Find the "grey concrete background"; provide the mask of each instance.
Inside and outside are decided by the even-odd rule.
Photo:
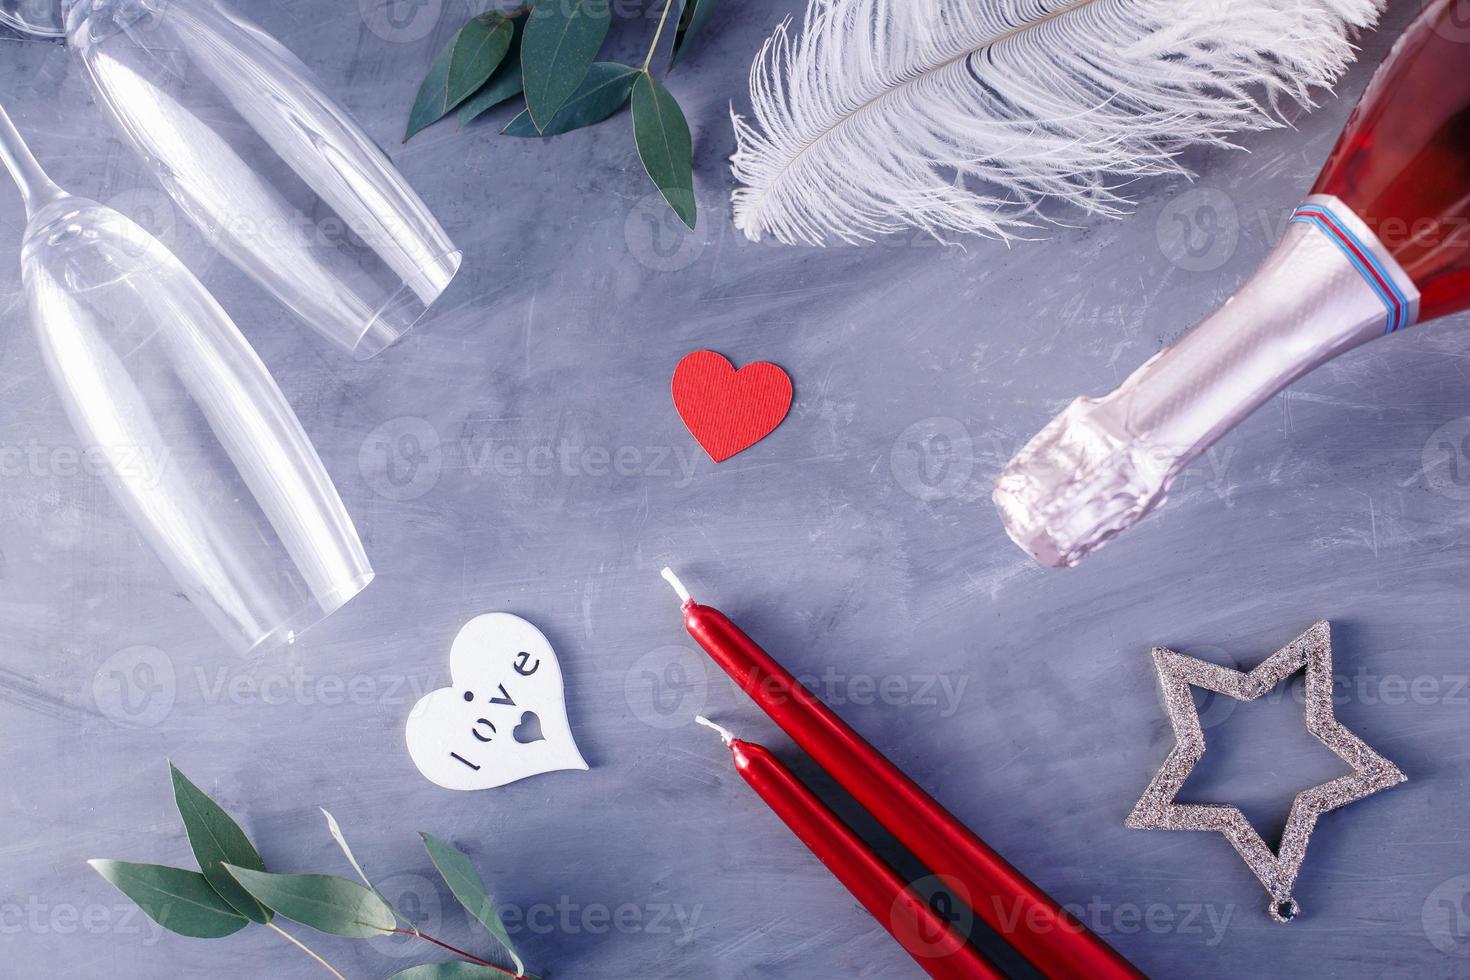
[[[65,465],[76,445],[41,369],[15,276],[23,221],[16,196],[0,192],[0,441],[7,449],[0,568],[0,694],[5,774],[0,783],[0,973],[22,977],[325,976],[318,967],[264,929],[209,943],[159,934],[83,862],[92,856],[190,864],[167,784],[168,756],[240,818],[274,870],[349,873],[315,807],[329,806],[384,889],[447,941],[492,949],[435,878],[414,832],[427,829],[466,848],[507,910],[529,966],[550,977],[877,978],[916,976],[913,965],[741,783],[716,739],[687,720],[699,708],[778,751],[850,815],[851,809],[754,707],[703,666],[657,569],[670,562],[999,850],[1152,976],[1470,976],[1470,831],[1466,831],[1470,410],[1462,316],[1345,355],[1275,399],[1189,472],[1167,509],[1074,572],[1037,568],[1007,541],[988,502],[988,483],[1013,450],[1075,394],[1104,392],[1223,299],[1263,254],[1323,160],[1353,101],[1416,4],[1396,3],[1336,95],[1284,128],[1190,157],[1199,180],[1140,183],[1137,215],[1118,222],[1084,221],[1039,243],[945,249],[916,237],[864,249],[805,250],[747,243],[729,225],[729,103],[745,104],[747,66],[761,39],[799,0],[724,6],[672,83],[695,130],[700,231],[683,236],[649,199],[625,119],[541,144],[443,124],[403,147],[398,139],[416,85],[438,47],[468,14],[461,0],[428,0],[395,31],[343,0],[268,0],[251,14],[303,57],[394,158],[468,254],[464,271],[424,328],[376,361],[357,366],[311,337],[182,226],[106,126],[60,46],[0,40],[0,92],[56,179],[80,192],[120,202],[162,233],[217,293],[279,378],[340,487],[380,573],[370,590],[291,648],[246,661],[231,658],[125,524],[100,486]],[[1342,720],[1407,771],[1411,783],[1322,819],[1298,886],[1304,918],[1285,928],[1266,919],[1261,888],[1220,837],[1125,831],[1121,821],[1171,744],[1146,652],[1158,643],[1249,667],[1321,616],[1334,621]],[[563,656],[573,725],[592,768],[471,795],[438,790],[412,769],[400,731],[417,694],[446,682],[448,644],[465,620],[498,609],[539,623]],[[1302,730],[1298,701],[1278,695],[1251,706],[1206,705],[1211,751],[1188,789],[1192,799],[1236,801],[1274,835],[1294,793],[1342,768]],[[681,355],[700,346],[785,366],[798,389],[792,416],[768,441],[717,468],[699,453],[670,406],[667,380]],[[438,956],[426,948],[311,937],[347,976],[379,977]],[[628,52],[647,41],[651,18],[617,27]]]

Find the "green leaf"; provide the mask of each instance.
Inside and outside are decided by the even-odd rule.
[[[587,76],[572,97],[564,104],[544,130],[537,130],[527,111],[523,111],[502,130],[503,135],[522,137],[547,137],[561,134],[600,122],[619,110],[629,100],[634,80],[641,73],[639,69],[616,63],[598,62],[593,65]]]
[[[222,866],[227,863],[263,872],[265,863],[238,824],[216,803],[189,780],[170,761],[170,769],[175,800],[193,852],[208,883],[228,905],[251,921],[264,924],[270,921],[270,912],[253,899]]]
[[[523,89],[523,77],[520,53],[525,27],[529,14],[522,14],[513,18],[514,35],[509,49],[503,61],[482,87],[460,106],[459,124],[462,128],[490,109],[522,93]]]
[[[690,230],[696,227],[697,208],[693,193],[691,136],[686,120],[674,96],[659,82],[643,71],[635,82],[632,95],[632,109],[635,137],[640,158],[647,172],[667,202]]]
[[[221,938],[242,930],[249,922],[220,897],[201,873],[164,866],[95,859],[88,862],[93,868],[139,906],[146,915],[165,929],[191,938]]]
[[[410,115],[405,141],[440,119],[484,85],[504,59],[514,35],[514,25],[501,13],[487,13],[474,18],[458,32],[436,59],[421,87]]]
[[[609,0],[538,0],[530,15],[521,50],[525,94],[529,112],[538,129],[546,128],[558,111],[577,89],[592,66],[609,29],[611,18]]]
[[[352,938],[372,938],[394,931],[398,922],[389,906],[372,891],[354,882],[333,876],[313,874],[301,875],[273,874],[226,865],[226,869],[259,901],[282,916],[326,933]]]
[[[688,43],[703,27],[713,12],[717,0],[682,0],[682,8],[678,27],[669,62],[671,68],[678,62]]]
[[[451,845],[430,834],[420,832],[431,860],[456,898],[505,948],[514,961],[518,975],[525,974],[525,967],[487,893],[480,876],[467,856]]]
[[[482,978],[495,978],[503,980],[505,973],[491,968],[461,960],[441,963],[416,966],[392,975],[388,980],[482,980]]]
[[[447,83],[449,108],[458,105],[485,84],[502,63],[508,52],[515,34],[515,26],[511,19],[500,13],[492,12],[475,17],[462,29],[455,42]]]
[[[337,843],[351,865],[367,887],[376,891],[346,841],[339,824],[333,815],[323,807],[319,807],[326,820],[331,835]]]
[[[397,918],[412,928],[412,924],[369,879],[348,844],[335,817],[323,807],[319,807],[325,818],[331,835],[365,885],[384,902]]]
[[[447,82],[453,44],[443,50],[432,65],[428,74],[422,83],[414,104],[411,110],[404,139],[405,143],[419,132],[440,119],[448,112],[447,102]]]

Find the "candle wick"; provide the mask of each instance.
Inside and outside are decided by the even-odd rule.
[[[735,740],[735,736],[727,729],[711,721],[703,715],[696,716],[696,722],[715,731],[720,735],[726,746],[728,746]]]
[[[687,603],[693,600],[689,592],[671,568],[666,567],[662,570],[661,575],[672,587],[681,600],[681,601]]]

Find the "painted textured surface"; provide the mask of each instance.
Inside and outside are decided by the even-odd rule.
[[[698,709],[775,750],[827,792],[832,786],[696,655],[657,569],[670,562],[999,850],[1153,976],[1462,976],[1470,963],[1470,831],[1466,828],[1470,411],[1461,316],[1354,351],[1276,398],[1186,474],[1166,509],[1073,572],[1046,572],[1008,543],[988,502],[989,482],[1015,449],[1077,393],[1102,393],[1225,298],[1281,231],[1368,76],[1416,5],[1399,3],[1339,92],[1292,128],[1242,138],[1247,151],[1194,154],[1198,182],[1142,184],[1135,217],[1066,229],[1044,242],[945,249],[921,239],[819,251],[748,244],[729,224],[729,103],[744,104],[748,58],[793,0],[722,9],[673,81],[694,129],[701,230],[683,236],[650,194],[625,123],[542,142],[498,138],[494,119],[458,135],[450,123],[398,144],[415,81],[466,9],[430,0],[397,28],[325,0],[271,0],[251,14],[303,57],[391,154],[467,252],[466,267],[430,323],[383,357],[360,366],[320,344],[197,240],[111,135],[59,46],[0,40],[0,91],[58,181],[146,216],[218,294],[280,380],[341,489],[381,575],[365,594],[288,650],[247,662],[230,658],[74,459],[75,445],[41,368],[12,272],[0,280],[0,440],[5,468],[0,569],[0,716],[5,731],[0,931],[13,976],[318,975],[318,968],[265,931],[210,943],[160,936],[83,862],[92,857],[188,862],[168,791],[166,755],[240,817],[274,870],[347,872],[314,806],[329,806],[386,892],[450,939],[485,945],[433,874],[414,832],[423,829],[466,847],[503,904],[525,916],[514,931],[529,965],[556,977],[879,978],[913,975],[913,966],[741,784],[718,741],[691,723]],[[1305,914],[1287,928],[1266,919],[1259,886],[1218,836],[1129,832],[1121,822],[1172,744],[1147,651],[1159,644],[1247,669],[1320,617],[1333,621],[1341,721],[1405,769],[1410,783],[1321,820],[1296,890]],[[449,642],[473,615],[503,609],[533,620],[562,654],[573,726],[592,771],[541,777],[493,792],[455,795],[420,778],[402,746],[403,721],[418,695],[447,682]],[[1288,698],[1204,709],[1211,750],[1182,798],[1237,802],[1252,819],[1280,826],[1293,793],[1341,771]],[[798,388],[791,417],[770,439],[716,468],[701,454],[670,406],[667,381],[680,356],[699,346],[786,367]],[[318,946],[349,976],[380,976],[429,957],[396,944],[323,939]],[[0,192],[0,268],[15,270],[22,220],[16,197]]]

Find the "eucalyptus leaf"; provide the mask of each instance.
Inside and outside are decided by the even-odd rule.
[[[518,975],[524,975],[525,967],[487,893],[482,880],[469,858],[453,846],[430,834],[421,832],[421,836],[433,863],[458,901],[501,943],[514,961]]]
[[[599,62],[594,64],[577,90],[564,104],[544,130],[538,130],[532,121],[528,111],[524,111],[514,118],[501,132],[505,135],[524,137],[547,137],[561,134],[600,122],[617,112],[629,99],[635,78],[640,74],[640,69],[617,63]]]
[[[285,917],[325,933],[352,938],[374,938],[391,932],[398,926],[393,911],[378,895],[357,883],[334,876],[314,874],[294,875],[273,874],[225,865],[226,869],[260,902]]]
[[[392,975],[388,980],[483,980],[483,978],[495,978],[503,980],[505,973],[495,969],[466,961],[459,960],[441,963],[416,966]]]
[[[609,0],[539,0],[530,12],[521,49],[525,95],[529,112],[538,129],[545,129],[565,102],[574,94],[592,66],[608,32],[611,16]]]
[[[502,13],[492,12],[475,17],[461,30],[454,43],[454,50],[447,81],[448,102],[451,108],[466,99],[487,82],[504,60],[514,39],[515,29],[513,21]]]
[[[514,36],[514,24],[502,13],[486,13],[473,18],[454,37],[436,59],[420,89],[411,113],[405,141],[444,116],[483,86],[504,60]]]
[[[445,48],[435,60],[421,86],[410,114],[404,139],[405,143],[415,135],[443,117],[449,110],[447,104],[447,80],[453,52],[453,43]]]
[[[189,780],[170,761],[170,770],[175,800],[193,852],[208,883],[228,905],[251,921],[264,924],[271,920],[271,912],[259,904],[222,866],[230,864],[260,871],[265,870],[262,859],[241,828],[223,809]]]
[[[513,18],[514,34],[510,47],[501,63],[487,81],[459,107],[459,124],[462,128],[490,109],[523,93],[523,76],[520,53],[525,27],[529,14],[522,14]]]
[[[372,888],[374,887],[357,860],[346,840],[335,817],[323,807],[319,807],[327,823],[329,832],[341,849],[349,862],[367,887]]]
[[[678,27],[671,53],[669,65],[671,69],[685,51],[687,45],[703,27],[713,12],[716,5],[716,0],[681,0],[681,9]]]
[[[323,807],[319,807],[326,820],[329,832],[344,854],[348,861],[367,887],[383,901],[399,920],[414,928],[410,922],[369,879],[348,844],[336,818]]]
[[[676,99],[662,84],[645,71],[635,81],[632,94],[632,111],[636,145],[645,169],[669,205],[690,229],[695,229],[697,221],[697,208],[693,193],[692,142],[687,122]]]
[[[148,917],[164,928],[181,935],[194,938],[219,938],[230,935],[246,927],[250,922],[222,899],[201,873],[164,866],[95,859],[88,862],[95,870],[137,904]]]

